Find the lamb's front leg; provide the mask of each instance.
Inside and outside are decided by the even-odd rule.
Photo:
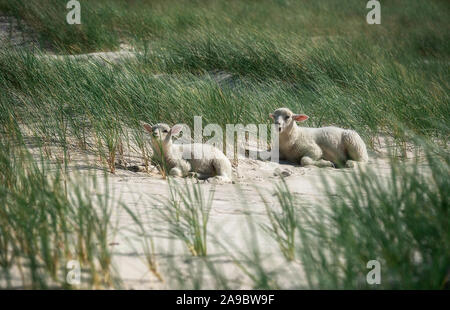
[[[191,165],[186,161],[185,160],[181,160],[176,163],[175,167],[174,167],[169,171],[169,175],[177,177],[184,177],[188,176],[191,169]]]
[[[177,177],[183,177],[183,174],[182,170],[178,167],[172,167],[174,168],[170,169],[169,174],[170,176]]]
[[[311,144],[306,147],[308,147],[308,151],[303,155],[300,161],[301,166],[308,166],[327,167],[335,167],[333,163],[329,161],[322,159],[323,153],[321,148],[316,144]]]
[[[301,166],[308,166],[327,167],[335,167],[333,163],[330,161],[329,161],[322,159],[318,160],[314,160],[310,157],[306,156],[303,156],[301,160]]]
[[[211,177],[211,175],[200,173],[194,171],[190,171],[188,174],[188,177],[193,178],[195,178],[201,180],[205,180]]]

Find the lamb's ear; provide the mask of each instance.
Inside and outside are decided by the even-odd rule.
[[[301,122],[306,121],[309,117],[307,115],[301,114],[295,114],[291,117],[296,121]]]
[[[175,135],[179,133],[180,133],[180,132],[183,128],[183,126],[181,125],[177,125],[179,124],[175,125],[171,128],[170,133],[171,135]]]
[[[271,113],[270,112],[269,117],[272,119],[274,119],[274,115]]]
[[[152,133],[152,126],[149,124],[142,122],[141,121],[142,126],[150,133]]]

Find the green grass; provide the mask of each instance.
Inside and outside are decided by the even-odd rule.
[[[343,3],[337,0],[301,1],[207,1],[146,1],[132,2],[120,0],[81,1],[82,24],[77,26],[67,25],[65,18],[67,13],[65,0],[39,0],[19,1],[1,0],[0,10],[20,18],[36,29],[43,39],[64,51],[79,53],[87,51],[117,49],[121,41],[134,43],[141,42],[162,42],[174,39],[196,40],[197,35],[206,34],[216,34],[220,39],[232,33],[262,37],[273,42],[275,47],[282,39],[290,41],[301,42],[305,37],[318,36],[345,35],[361,33],[368,36],[369,42],[378,42],[382,46],[385,38],[390,37],[390,48],[399,47],[395,39],[400,38],[403,42],[399,45],[412,47],[416,53],[448,55],[448,44],[445,39],[448,35],[447,18],[450,6],[442,1],[432,1],[425,3],[418,1],[399,1],[382,3],[382,24],[376,27],[367,24],[365,18],[368,11],[361,1],[354,0]],[[408,42],[405,36],[417,38]],[[409,31],[405,35],[405,27]]]
[[[83,270],[83,287],[94,288],[114,286],[111,256],[108,244],[112,237],[114,227],[111,222],[111,213],[115,205],[113,199],[108,196],[108,188],[101,188],[95,176],[82,178],[66,174],[63,166],[54,163],[50,164],[43,157],[36,159],[20,143],[20,137],[9,135],[8,137],[2,136],[0,151],[0,249],[0,279],[2,287],[17,287],[17,282],[11,282],[11,272],[18,273],[21,279],[20,287],[38,289],[42,289],[58,287],[71,288],[69,284],[65,282],[66,264],[69,260],[78,260]],[[94,193],[101,190],[101,194]]]
[[[214,189],[211,190],[207,197],[204,193],[204,189],[198,184],[189,184],[186,182],[183,186],[169,179],[170,196],[168,200],[158,201],[163,204],[163,208],[160,210],[161,216],[169,225],[169,234],[184,242],[187,248],[193,256],[207,256],[208,221],[214,195]]]
[[[136,239],[138,240],[138,244],[142,247],[144,254],[145,258],[145,262],[148,268],[156,278],[160,281],[164,281],[164,280],[159,270],[158,263],[156,258],[156,254],[155,243],[152,232],[154,231],[154,228],[148,224],[151,217],[151,213],[147,211],[143,213],[138,210],[132,210],[127,206],[123,206],[132,219],[136,227],[130,227],[129,230],[133,233],[132,235],[136,238],[131,238],[130,245],[137,250],[135,246],[133,246],[134,242],[132,242]]]
[[[157,61],[150,63],[145,60],[129,61],[117,66],[87,65],[70,60],[60,61],[50,61],[27,54],[5,51],[0,54],[0,80],[4,86],[0,103],[22,122],[31,127],[44,145],[55,139],[64,147],[68,136],[75,137],[81,149],[86,146],[86,136],[96,136],[96,149],[104,157],[106,165],[113,171],[112,162],[120,140],[126,142],[129,138],[123,134],[128,129],[140,130],[139,120],[155,123],[163,121],[172,124],[183,122],[192,126],[194,115],[202,115],[204,124],[217,123],[223,126],[229,123],[269,123],[268,114],[278,107],[285,106],[310,116],[307,126],[337,125],[358,130],[369,145],[373,147],[380,133],[394,137],[399,144],[408,140],[403,126],[418,134],[431,138],[447,139],[448,127],[441,126],[448,123],[449,110],[447,84],[441,68],[435,66],[417,65],[431,76],[423,76],[423,71],[388,62],[374,76],[371,72],[373,66],[379,66],[374,62],[357,64],[343,48],[345,43],[335,43],[343,53],[331,59],[321,58],[309,64],[311,78],[304,82],[291,83],[274,79],[259,81],[249,77],[238,78],[235,86],[217,84],[213,79],[202,75],[194,75],[184,72],[154,78]],[[349,82],[342,84],[341,78],[332,78],[320,68],[332,62]],[[321,48],[311,50],[312,55],[326,52]],[[353,70],[345,69],[350,62]]]
[[[194,115],[201,115],[205,123],[270,123],[267,114],[277,107],[286,106],[311,117],[306,126],[336,125],[357,129],[369,145],[374,148],[379,133],[390,135],[401,145],[410,139],[404,132],[404,127],[417,134],[432,138],[447,139],[450,110],[448,77],[449,35],[446,16],[450,8],[444,1],[397,1],[383,4],[382,25],[367,25],[365,18],[366,11],[359,1],[314,1],[267,1],[263,3],[231,1],[187,2],[139,2],[109,1],[107,6],[101,1],[82,2],[83,22],[81,26],[65,25],[65,1],[11,1],[1,0],[0,10],[21,18],[32,26],[42,37],[63,52],[83,52],[116,49],[119,41],[127,41],[143,53],[135,60],[128,60],[116,65],[86,64],[68,60],[46,60],[24,52],[3,50],[0,55],[0,80],[3,85],[1,103],[19,119],[33,126],[45,145],[55,137],[64,146],[69,135],[76,137],[81,148],[86,148],[86,136],[96,134],[97,148],[109,170],[114,173],[115,154],[125,133],[124,127],[138,129],[140,120],[151,122],[185,123],[192,125]],[[230,72],[233,80],[220,84],[208,77],[220,71]],[[146,149],[140,144],[144,159]]]
[[[335,189],[329,180],[324,179],[323,184],[327,190],[329,199],[325,205],[315,205],[313,209],[306,206],[300,207],[299,243],[298,252],[299,258],[305,266],[309,288],[346,288],[350,289],[371,288],[365,280],[368,270],[365,266],[369,260],[378,260],[381,265],[381,284],[372,288],[395,289],[443,289],[449,285],[449,275],[448,262],[450,258],[449,239],[449,202],[448,191],[450,187],[448,178],[450,158],[448,153],[433,146],[420,144],[425,147],[427,168],[424,168],[424,161],[417,160],[412,163],[405,164],[392,162],[389,177],[378,177],[372,167],[360,174],[353,174],[339,183]]]
[[[295,242],[298,224],[298,216],[295,202],[295,198],[289,190],[284,179],[283,178],[281,183],[275,185],[275,193],[280,210],[275,209],[262,195],[266,209],[266,213],[270,221],[270,225],[263,225],[263,227],[273,239],[277,242],[284,257],[289,261],[295,260]]]

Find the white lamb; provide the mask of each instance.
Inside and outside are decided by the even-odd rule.
[[[365,143],[355,131],[334,127],[313,128],[301,127],[297,126],[296,121],[302,122],[310,118],[306,115],[302,114],[295,114],[287,108],[279,108],[270,115],[279,131],[279,145],[280,159],[284,159],[295,163],[299,163],[303,166],[313,165],[320,167],[327,167],[344,166],[350,168],[354,167],[359,163],[364,163],[368,161],[368,156]]]
[[[232,168],[231,163],[222,151],[211,145],[198,143],[184,144],[174,144],[171,138],[182,130],[182,125],[176,125],[171,128],[166,124],[160,123],[153,126],[143,123],[144,128],[152,135],[152,147],[154,151],[154,155],[158,159],[163,159],[165,165],[169,171],[169,175],[181,177],[191,176],[195,175],[200,179],[205,179],[214,177],[214,180],[220,183],[227,183],[231,182],[232,174]],[[194,152],[197,152],[198,156],[194,156]]]

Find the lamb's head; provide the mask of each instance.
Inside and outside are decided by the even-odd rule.
[[[278,129],[280,133],[287,129],[288,128],[293,128],[291,127],[295,124],[295,120],[301,122],[306,120],[309,118],[307,115],[301,114],[295,114],[290,110],[287,108],[279,108],[269,115],[274,121],[274,123]]]
[[[163,123],[159,123],[152,126],[146,123],[143,123],[143,127],[152,135],[152,142],[162,143],[167,145],[171,144],[172,140],[172,136],[177,134],[181,131],[182,127],[178,125],[173,126],[172,128],[167,124]]]

